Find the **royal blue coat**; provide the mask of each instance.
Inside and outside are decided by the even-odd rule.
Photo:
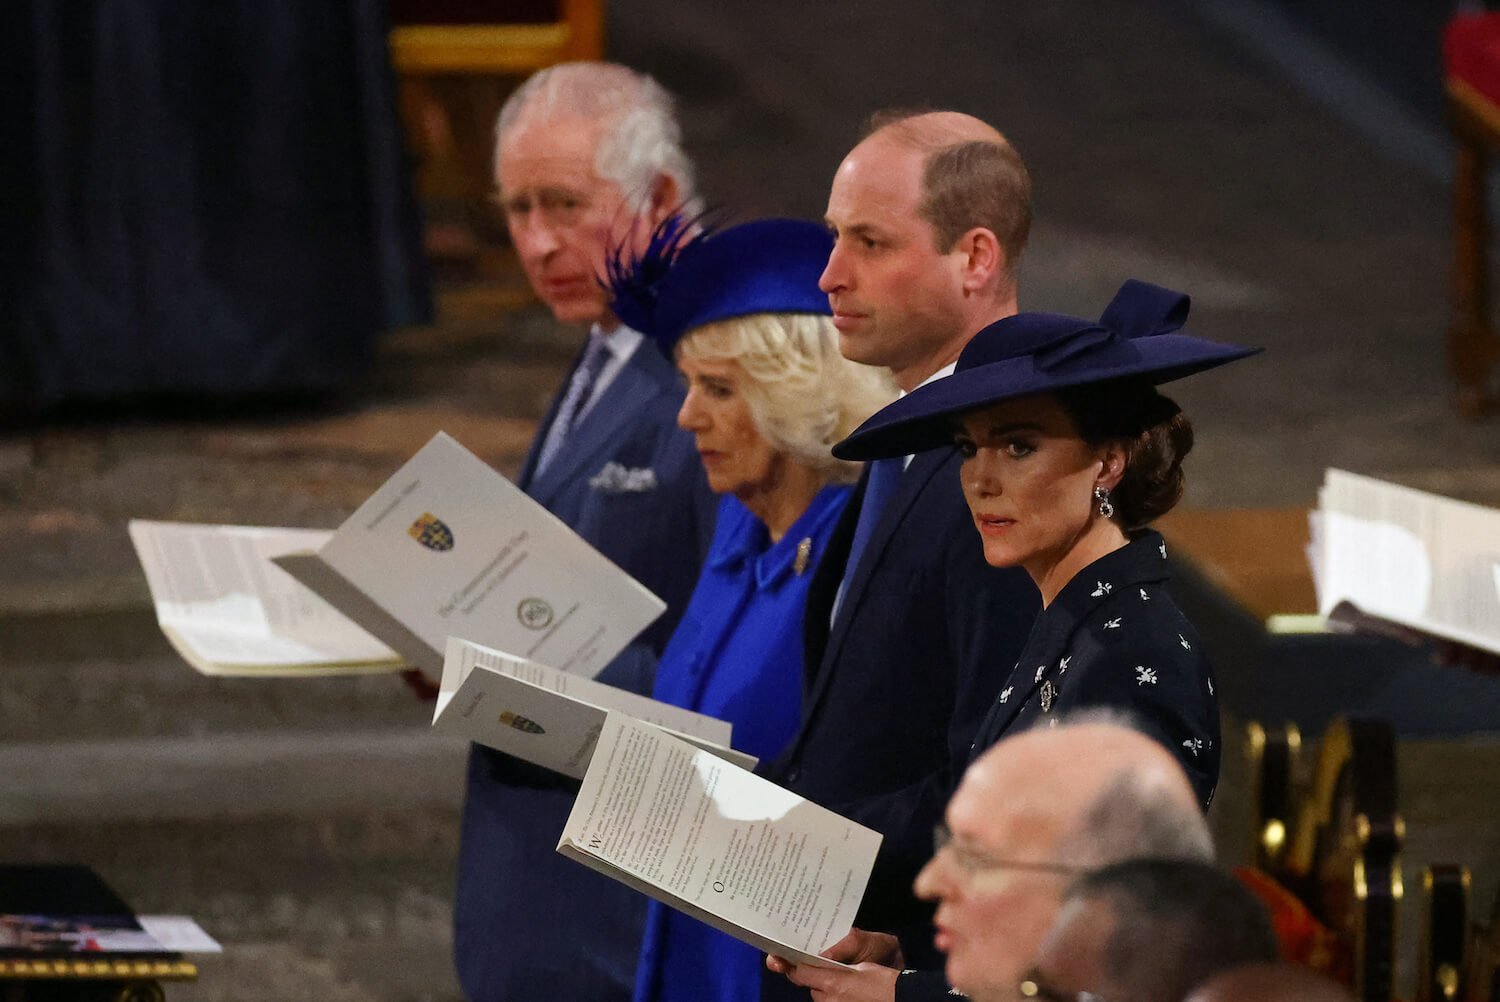
[[[824,550],[851,491],[848,487],[826,486],[782,538],[772,545],[765,526],[733,497],[724,497],[719,510],[717,531],[692,599],[660,662],[654,693],[655,698],[732,722],[734,747],[766,760],[780,753],[798,726],[803,665],[800,624],[813,566]],[[763,954],[742,942],[656,902],[649,903],[635,994],[635,1002],[753,1002],[759,997]]]

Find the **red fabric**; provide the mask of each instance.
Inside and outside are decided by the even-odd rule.
[[[1353,958],[1350,950],[1335,931],[1325,925],[1289,890],[1264,871],[1249,866],[1238,866],[1233,869],[1233,875],[1260,899],[1270,915],[1284,961],[1311,969],[1346,984],[1352,983]]]
[[[1491,102],[1500,105],[1500,13],[1465,15],[1453,18],[1445,28],[1443,40],[1443,55],[1445,75],[1463,81]]]

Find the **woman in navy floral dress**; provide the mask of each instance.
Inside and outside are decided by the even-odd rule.
[[[975,755],[1003,736],[1065,710],[1099,706],[1123,709],[1176,754],[1206,807],[1220,771],[1219,725],[1213,678],[1194,631],[1167,591],[1167,550],[1161,536],[1145,527],[1176,504],[1183,492],[1182,460],[1194,440],[1186,416],[1154,386],[1252,354],[1254,350],[1219,344],[1179,332],[1190,305],[1187,296],[1140,282],[1126,282],[1099,322],[1052,314],[1019,314],[986,327],[965,347],[952,376],[925,386],[883,409],[834,450],[848,459],[872,459],[955,445],[963,454],[962,483],[988,563],[1025,568],[1041,592],[1043,610],[977,736]]]

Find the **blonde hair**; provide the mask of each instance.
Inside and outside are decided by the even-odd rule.
[[[858,478],[860,464],[834,459],[829,449],[897,394],[888,370],[848,361],[839,351],[837,331],[828,317],[820,315],[758,313],[706,324],[691,331],[678,343],[677,354],[686,358],[734,361],[748,378],[740,388],[757,430],[776,450],[804,463],[830,483],[851,483]]]

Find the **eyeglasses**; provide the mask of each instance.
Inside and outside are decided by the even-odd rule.
[[[1105,1002],[1102,996],[1087,991],[1065,992],[1050,988],[1042,981],[1039,972],[1034,969],[1025,975],[1018,984],[1017,991],[1021,998],[1041,1002]]]
[[[964,871],[974,873],[992,869],[1004,869],[1050,873],[1065,876],[1075,876],[1084,873],[1084,868],[1054,863],[1015,861],[996,858],[966,847],[954,839],[953,833],[946,824],[941,822],[934,827],[934,856],[949,851],[955,864]]]

